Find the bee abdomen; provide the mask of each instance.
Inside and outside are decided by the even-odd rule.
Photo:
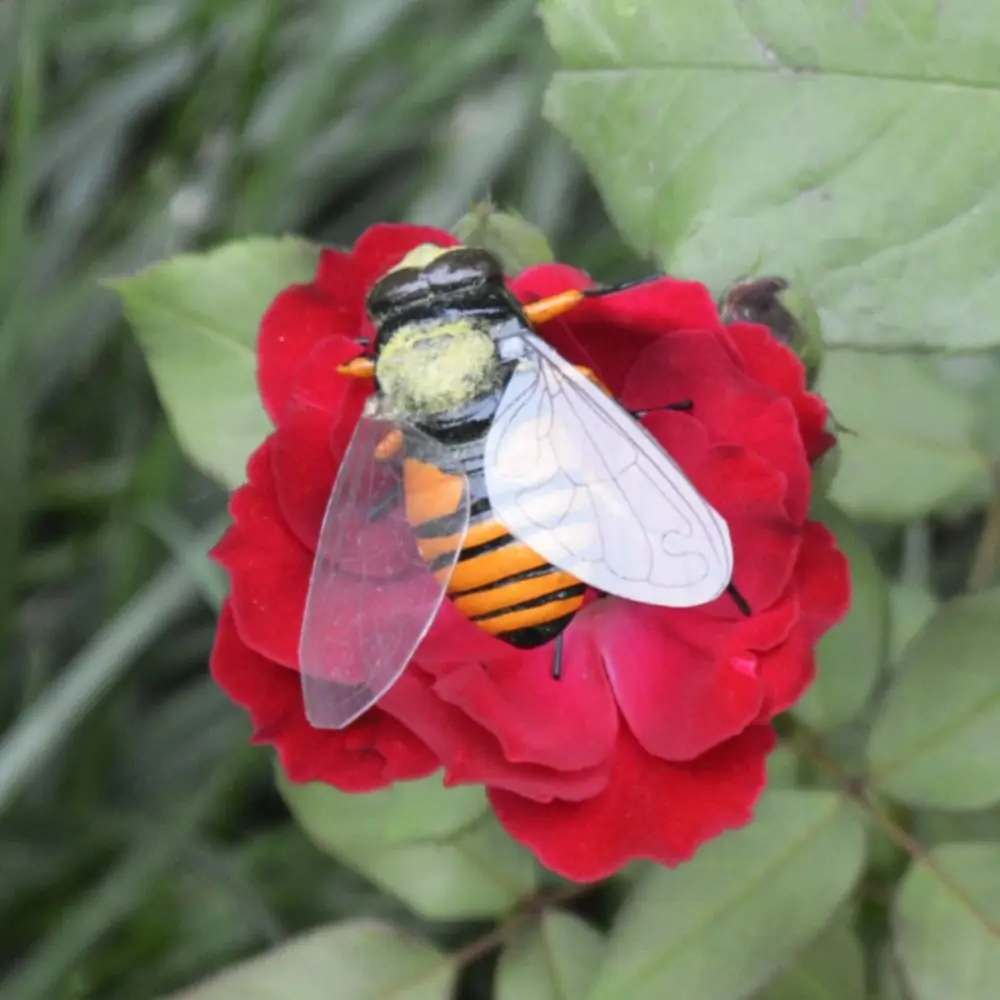
[[[519,648],[532,648],[551,640],[567,626],[584,601],[586,587],[576,577],[549,564],[543,557],[511,535],[494,517],[486,496],[475,497],[470,508],[470,525],[463,539],[459,533],[464,521],[460,498],[454,498],[450,485],[454,480],[421,463],[408,463],[407,510],[420,554],[435,574],[451,573],[447,593],[459,610],[484,630]]]

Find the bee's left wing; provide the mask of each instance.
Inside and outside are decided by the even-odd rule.
[[[401,675],[440,608],[468,524],[469,505],[466,475],[448,451],[414,427],[405,427],[405,451],[440,471],[458,487],[458,503],[449,517],[455,537],[433,572],[421,554],[406,512],[406,502],[439,504],[434,479],[425,492],[404,496],[402,473],[396,464],[381,460],[376,453],[388,434],[400,431],[396,424],[366,411],[360,420],[336,478],[321,529],[306,602],[299,652],[306,717],[315,728],[342,729],[376,703]]]
[[[709,602],[724,592],[732,576],[733,556],[728,526],[719,514],[703,499],[672,459],[639,422],[537,336],[525,334],[526,353],[511,376],[486,442],[485,469],[487,490],[495,515],[514,535],[550,562],[603,592],[651,605],[687,607]]]

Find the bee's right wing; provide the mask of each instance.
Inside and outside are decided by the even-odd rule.
[[[316,728],[342,729],[373,705],[397,680],[430,627],[440,607],[468,525],[468,484],[464,473],[440,445],[414,428],[406,427],[406,451],[462,482],[460,508],[451,519],[458,539],[452,560],[438,559],[433,575],[420,555],[414,533],[405,515],[401,462],[376,458],[376,448],[397,425],[368,413],[361,418],[341,466],[325,514],[311,576],[300,643],[300,668],[307,719]]]
[[[534,333],[524,334],[524,357],[509,380],[487,438],[485,453],[486,484],[495,517],[516,537],[552,564],[605,593],[654,606],[691,607],[710,602],[724,592],[732,577],[733,551],[727,523],[697,491],[681,469],[637,420]]]

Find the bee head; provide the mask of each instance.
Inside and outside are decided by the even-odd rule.
[[[444,247],[424,243],[408,253],[399,263],[376,282],[367,297],[367,309],[376,328],[388,317],[404,315],[412,310],[432,305],[444,308],[451,306],[460,307],[466,303],[480,301],[486,291],[504,289],[504,275],[499,261],[487,251],[469,247]]]

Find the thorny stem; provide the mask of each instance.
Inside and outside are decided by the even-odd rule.
[[[873,799],[864,780],[849,775],[840,764],[826,753],[817,734],[799,722],[791,739],[793,747],[821,767],[836,783],[842,793],[866,812],[886,836],[917,863],[924,865],[991,935],[1000,939],[1000,924],[986,914],[963,886],[938,864],[925,848],[897,823],[883,806]],[[548,909],[571,901],[594,888],[592,884],[569,886],[552,893],[532,897],[507,919],[473,941],[452,953],[451,958],[457,968],[463,968],[502,945],[515,931],[543,915]]]
[[[995,578],[1000,560],[1000,462],[995,462],[992,466],[993,494],[987,509],[984,524],[977,543],[971,567],[967,579],[966,584],[969,591],[979,590],[989,585]]]
[[[849,775],[840,764],[826,753],[819,738],[813,731],[798,723],[791,740],[794,747],[824,770],[837,784],[842,794],[862,808],[889,839],[906,853],[916,863],[921,864],[936,876],[940,882],[992,936],[1000,939],[1000,924],[985,913],[966,888],[941,867],[929,852],[892,818],[888,810],[873,798],[865,780]]]
[[[594,884],[571,885],[554,892],[530,898],[512,915],[492,929],[451,954],[451,959],[457,968],[462,968],[505,943],[506,939],[517,930],[543,915],[549,909],[574,899],[593,889]]]

